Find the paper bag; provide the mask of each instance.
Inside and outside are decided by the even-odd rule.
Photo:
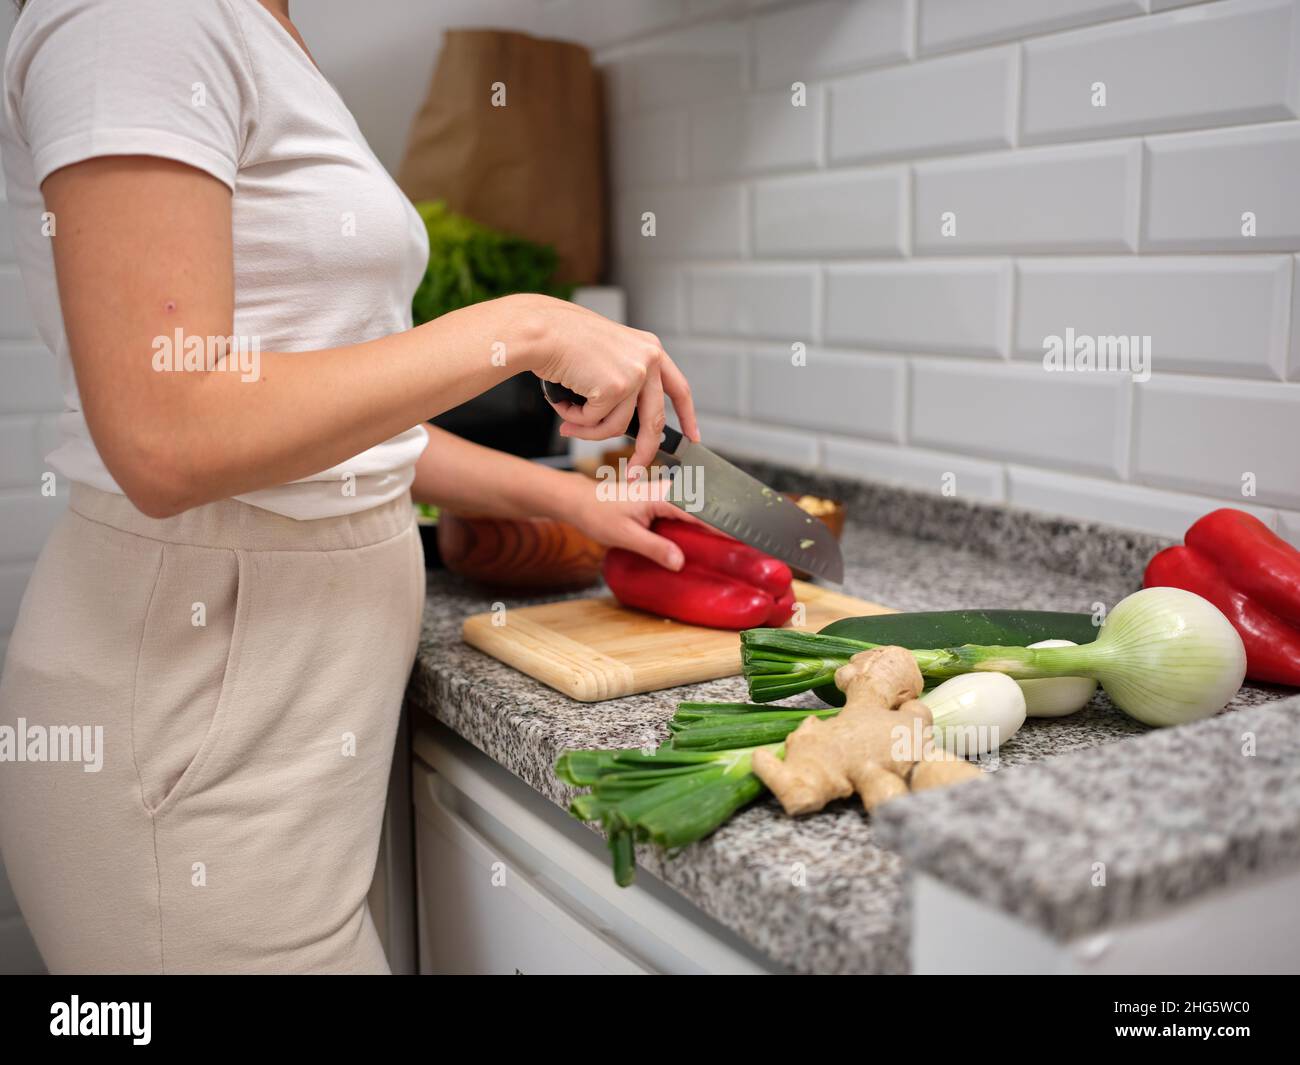
[[[516,32],[488,30],[448,30],[426,99],[414,122],[397,181],[411,200],[444,199],[450,208],[494,228],[556,247],[560,259],[555,280],[587,285],[602,281],[606,242],[606,201],[602,91],[599,75],[586,48],[573,43],[542,39]]]

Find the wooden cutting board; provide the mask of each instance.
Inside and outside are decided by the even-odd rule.
[[[506,610],[502,614],[484,613],[467,618],[463,626],[464,641],[580,702],[592,702],[740,674],[739,638],[737,632],[692,626],[621,607],[610,595]],[[889,608],[801,581],[795,581],[796,599],[806,607],[805,623],[796,627],[813,632],[840,618],[894,612]]]

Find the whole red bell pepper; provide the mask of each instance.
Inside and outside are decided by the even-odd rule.
[[[1279,537],[1255,516],[1240,510],[1224,508],[1205,515],[1190,527],[1184,537],[1185,544],[1211,559],[1231,583],[1258,603],[1293,625],[1300,626],[1300,552]]]
[[[1143,585],[1177,587],[1202,596],[1217,607],[1237,629],[1247,652],[1247,675],[1254,680],[1300,687],[1300,626],[1294,620],[1300,600],[1292,597],[1300,588],[1300,553],[1272,534],[1263,523],[1246,513],[1225,508],[1205,516],[1188,530],[1185,545],[1161,550],[1147,565]]]
[[[680,546],[686,563],[680,571],[673,572],[638,554],[614,547],[607,552],[603,568],[604,581],[621,604],[695,625],[737,630],[759,626],[780,626],[790,622],[796,599],[788,566],[740,542],[686,522],[659,519],[652,529]]]

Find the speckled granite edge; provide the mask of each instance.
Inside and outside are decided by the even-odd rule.
[[[887,805],[874,818],[877,839],[919,869],[1032,924],[1061,940],[1154,913],[1213,890],[1300,865],[1300,696],[1002,771],[961,788],[929,792]]]
[[[778,491],[800,491],[843,502],[853,522],[926,540],[969,548],[989,558],[1044,567],[1068,576],[1101,579],[1119,577],[1138,587],[1148,561],[1157,551],[1178,542],[1150,534],[1008,505],[974,501],[923,492],[884,483],[853,480],[816,471],[798,470],[733,457],[734,462]]]

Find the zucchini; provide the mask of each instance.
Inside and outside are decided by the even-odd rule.
[[[841,619],[822,628],[818,635],[831,635],[876,644],[901,646],[908,649],[937,649],[964,645],[993,646],[1024,646],[1048,639],[1065,639],[1081,645],[1093,642],[1100,632],[1089,613],[1080,613],[998,609],[938,611],[886,614]],[[832,683],[814,689],[816,695],[829,705],[844,705],[844,694]]]

